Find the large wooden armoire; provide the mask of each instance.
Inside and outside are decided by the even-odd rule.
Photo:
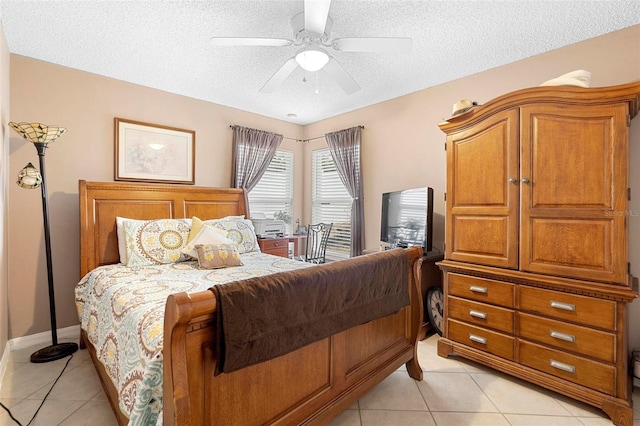
[[[438,341],[439,356],[459,355],[595,406],[607,413],[616,425],[632,425],[631,384],[627,338],[627,307],[637,295],[628,270],[628,221],[634,218],[628,207],[629,124],[640,108],[640,82],[605,88],[583,88],[567,86],[526,88],[497,98],[438,125],[446,134],[447,168],[445,259],[439,263],[444,275],[445,316],[443,336]]]

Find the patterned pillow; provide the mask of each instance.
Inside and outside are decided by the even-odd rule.
[[[196,217],[192,217],[192,229],[189,240],[193,239],[201,227],[206,225],[224,231],[226,238],[228,238],[238,245],[238,251],[240,254],[257,251],[256,252],[260,251],[252,222],[246,219],[242,219],[232,216],[219,219],[215,219],[203,221]]]
[[[138,266],[173,263],[188,260],[180,251],[187,245],[190,228],[190,221],[183,219],[158,219],[160,220],[137,221],[124,221],[127,257],[126,266]]]
[[[235,266],[243,266],[236,244],[222,244],[218,245],[206,244],[199,244],[195,246],[196,248],[198,261],[200,269],[214,269]]]
[[[124,222],[129,221],[142,222],[143,220],[132,219],[116,216],[116,225],[119,255],[120,263],[127,265],[127,246],[124,228]],[[191,226],[191,218],[187,219],[183,219]]]
[[[236,244],[231,240],[225,237],[226,233],[222,230],[209,226],[201,226],[199,231],[193,238],[189,240],[187,244],[181,251],[184,254],[192,258],[197,259],[196,245],[201,244],[210,244],[214,245],[225,244]]]

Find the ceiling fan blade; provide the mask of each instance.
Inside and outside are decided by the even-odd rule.
[[[363,52],[386,53],[408,53],[411,51],[412,43],[412,38],[382,37],[380,38],[340,38],[333,40],[332,45],[333,48],[339,51],[350,52]]]
[[[293,40],[274,38],[263,38],[241,37],[212,37],[210,40],[212,45],[219,46],[272,46],[276,47],[283,46],[287,46],[293,44]]]
[[[346,94],[352,94],[360,90],[360,86],[358,84],[344,69],[334,58],[330,57],[329,61],[323,68],[336,82]]]
[[[271,93],[275,91],[282,83],[295,69],[298,65],[294,58],[292,57],[284,63],[282,67],[277,71],[273,75],[261,88],[259,91],[263,93]]]
[[[324,33],[331,2],[330,0],[304,0],[304,29],[310,32],[320,35]]]

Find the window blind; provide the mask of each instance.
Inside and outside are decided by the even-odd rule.
[[[286,227],[287,233],[292,233],[293,199],[293,153],[288,151],[282,151],[278,150],[275,155],[264,174],[258,183],[248,194],[251,215],[255,216],[258,213],[262,213],[268,218],[278,218],[277,213],[281,212],[289,218]]]
[[[327,246],[327,258],[340,259],[350,257],[351,213],[352,198],[342,182],[328,148],[324,149],[314,150],[312,154],[312,223],[333,223],[333,225]]]

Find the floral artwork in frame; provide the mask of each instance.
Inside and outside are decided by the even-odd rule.
[[[115,117],[115,181],[122,181],[195,184],[195,131],[123,119]]]

